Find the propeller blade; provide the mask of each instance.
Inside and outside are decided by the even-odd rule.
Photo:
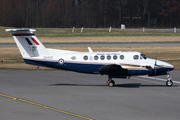
[[[156,54],[155,64],[154,65],[155,74],[155,78],[156,80],[156,75],[157,63],[157,56]]]

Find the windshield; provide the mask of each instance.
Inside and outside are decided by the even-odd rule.
[[[141,54],[141,58],[142,56],[145,60],[146,59],[148,58],[143,54]]]

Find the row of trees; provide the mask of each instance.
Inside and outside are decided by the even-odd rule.
[[[112,26],[117,28],[124,24],[128,27],[180,27],[180,4],[179,0],[0,0],[0,26],[26,27],[56,27],[60,28],[77,27],[87,27],[91,28],[104,27],[108,27]]]

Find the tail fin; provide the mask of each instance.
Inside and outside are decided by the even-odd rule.
[[[6,29],[7,32],[11,32],[16,43],[20,51],[23,58],[30,57],[36,57],[44,55],[48,55],[49,54],[47,50],[43,45],[37,38],[33,32],[37,30],[31,29]]]

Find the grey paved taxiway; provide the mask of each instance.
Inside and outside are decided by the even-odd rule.
[[[89,120],[93,119],[100,120],[171,120],[180,120],[180,83],[179,85],[180,71],[172,71],[171,76],[175,82],[172,87],[165,87],[165,81],[160,81],[166,78],[166,76],[160,76],[157,80],[139,77],[133,77],[130,79],[113,79],[117,82],[115,87],[109,87],[105,85],[108,76],[102,76],[78,73],[66,71],[48,71],[14,70],[0,70],[0,120],[81,120],[85,119]]]

